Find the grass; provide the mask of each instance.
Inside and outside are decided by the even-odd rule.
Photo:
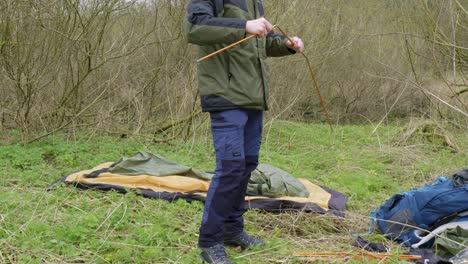
[[[45,192],[45,187],[60,177],[75,171],[89,168],[103,162],[118,160],[122,156],[129,156],[140,150],[156,153],[183,164],[212,171],[215,161],[210,139],[204,131],[185,142],[179,141],[168,144],[155,144],[146,139],[103,136],[89,138],[85,135],[65,134],[50,137],[26,146],[14,143],[0,147],[0,259],[0,263],[193,263],[199,262],[196,243],[203,205],[198,202],[188,203],[184,201],[169,203],[164,201],[145,199],[133,194],[122,195],[114,192],[79,191],[71,187],[61,186],[50,192]],[[393,194],[424,183],[440,175],[450,175],[468,165],[468,137],[466,133],[455,133],[454,139],[462,149],[456,153],[421,140],[405,146],[395,144],[404,132],[403,125],[389,125],[380,127],[377,133],[372,134],[373,126],[338,126],[332,134],[326,125],[286,122],[280,121],[266,127],[260,162],[277,166],[295,175],[342,192],[349,197],[347,217],[343,220],[321,215],[298,213],[272,214],[252,210],[246,213],[246,229],[266,239],[267,248],[240,252],[234,249],[227,252],[239,263],[296,263],[306,261],[290,256],[293,251],[320,251],[349,250],[353,241],[352,234],[365,232],[369,225],[368,214]],[[390,243],[377,233],[369,239]],[[19,135],[11,132],[9,141],[19,140]],[[405,252],[393,244],[394,252]]]

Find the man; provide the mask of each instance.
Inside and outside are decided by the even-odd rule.
[[[239,246],[243,249],[264,244],[262,240],[249,236],[244,230],[243,216],[245,195],[251,172],[257,167],[263,124],[263,111],[268,109],[268,80],[269,72],[265,61],[266,57],[276,57],[290,55],[304,50],[303,41],[295,36],[290,43],[283,35],[273,33],[273,25],[265,19],[261,0],[191,0],[187,8],[186,30],[188,42],[199,45],[200,56],[204,56],[251,35],[258,36],[233,48],[198,64],[199,87],[203,112],[210,112],[212,133],[216,156],[216,170],[207,194],[199,239],[199,246],[202,251],[201,258],[210,263],[232,263],[227,256],[224,245]]]

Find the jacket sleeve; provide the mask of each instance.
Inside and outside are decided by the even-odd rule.
[[[269,33],[266,38],[266,48],[267,56],[270,57],[278,57],[290,55],[295,54],[296,52],[286,46],[287,40],[284,35],[280,34]]]
[[[246,34],[245,29],[247,20],[237,18],[231,18],[217,17],[217,10],[220,8],[216,6],[216,0],[191,0],[187,8],[187,18],[185,24],[185,31],[188,42],[199,45],[228,44],[235,42],[245,37]]]

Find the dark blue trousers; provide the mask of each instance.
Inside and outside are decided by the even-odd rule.
[[[229,110],[210,113],[213,139],[216,155],[216,170],[208,191],[200,230],[199,243],[199,247],[209,247],[223,242],[225,235],[235,235],[242,232],[244,225],[243,216],[245,209],[245,198],[247,187],[251,172],[257,168],[263,125],[263,112],[258,110],[240,109]]]

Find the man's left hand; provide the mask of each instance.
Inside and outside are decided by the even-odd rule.
[[[304,52],[304,45],[303,41],[299,38],[298,37],[294,37],[290,39],[294,42],[292,42],[288,40],[286,44],[288,48],[292,49],[298,53],[300,53]]]

